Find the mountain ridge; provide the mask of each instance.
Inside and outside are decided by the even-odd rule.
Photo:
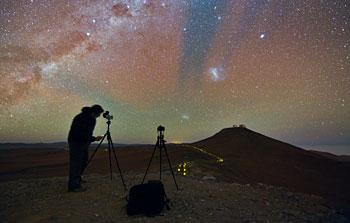
[[[342,199],[349,204],[350,200],[350,181],[348,174],[350,171],[350,162],[340,162],[336,160],[280,141],[245,128],[225,128],[212,136],[194,143],[193,145],[220,156],[224,159],[223,165],[227,168],[227,172],[235,176],[237,181],[244,182],[261,182],[269,185],[280,186],[295,191],[323,196],[329,199]]]

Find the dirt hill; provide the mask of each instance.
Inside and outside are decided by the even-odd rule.
[[[312,150],[308,150],[312,152],[328,158],[333,159],[337,161],[346,162],[350,162],[350,156],[348,155],[336,155],[331,153],[319,151]]]
[[[319,195],[331,200],[335,200],[350,204],[350,179],[349,175],[350,171],[350,162],[341,162],[294,146],[265,136],[245,128],[226,128],[213,136],[192,144],[197,147],[204,148],[208,151],[224,158],[223,166],[226,172],[232,174],[226,174],[227,177],[231,176],[235,180],[239,182],[254,183],[261,182],[266,184],[288,188],[289,190]]]

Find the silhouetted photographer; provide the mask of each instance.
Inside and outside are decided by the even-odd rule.
[[[70,155],[70,162],[69,175],[68,190],[74,192],[86,191],[86,189],[81,186],[82,182],[81,174],[82,170],[86,167],[88,160],[88,149],[90,144],[95,141],[99,141],[103,138],[101,136],[95,137],[93,135],[93,131],[96,123],[96,119],[104,112],[103,108],[99,105],[94,105],[91,107],[83,107],[81,113],[76,116],[73,120],[69,133],[68,139]]]

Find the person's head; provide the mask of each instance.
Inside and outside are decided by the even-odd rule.
[[[91,108],[91,113],[94,118],[96,118],[100,116],[104,111],[102,107],[101,106],[96,104],[97,105],[93,105]]]

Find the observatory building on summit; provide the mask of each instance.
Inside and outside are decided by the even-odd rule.
[[[246,125],[245,124],[242,124],[238,125],[233,125],[233,128],[246,128]]]

